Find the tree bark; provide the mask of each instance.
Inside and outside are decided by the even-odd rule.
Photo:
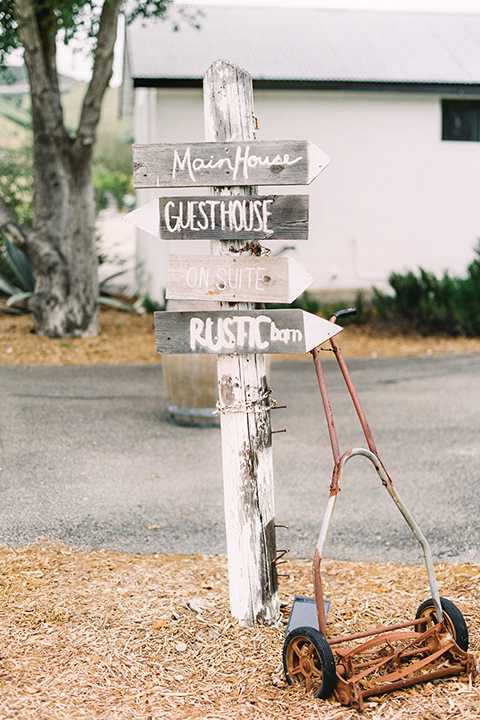
[[[35,292],[30,304],[37,333],[52,337],[78,337],[98,334],[98,273],[95,243],[95,207],[92,182],[92,156],[102,101],[112,74],[114,46],[121,0],[110,0],[104,4],[98,34],[92,78],[84,100],[78,131],[75,137],[70,137],[64,125],[56,66],[56,48],[49,35],[52,26],[52,7],[41,16],[36,14],[33,0],[15,0],[15,14],[31,88],[34,155],[34,221],[32,231],[18,236],[17,241],[31,261],[36,279]]]

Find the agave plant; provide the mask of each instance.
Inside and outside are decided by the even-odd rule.
[[[9,238],[5,238],[4,243],[4,266],[10,271],[8,277],[0,271],[0,292],[5,293],[8,297],[6,304],[5,311],[16,314],[20,314],[27,311],[24,302],[30,298],[34,292],[35,282],[33,271],[30,263],[27,257],[21,250],[17,248]]]
[[[29,312],[25,303],[33,294],[35,286],[35,279],[31,264],[24,252],[15,246],[9,238],[4,239],[4,257],[0,259],[4,261],[0,266],[0,292],[8,296],[5,306],[2,310],[9,313],[18,314]],[[106,287],[112,279],[127,271],[121,270],[102,280],[100,288],[99,304],[106,305],[124,311],[133,312],[135,309],[133,305],[118,298],[109,295]],[[2,272],[2,264],[4,268],[4,272]]]

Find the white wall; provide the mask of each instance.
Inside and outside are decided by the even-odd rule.
[[[186,142],[200,142],[204,140],[203,94],[201,89],[152,89],[140,88],[135,90],[134,125],[135,143]],[[139,230],[137,230],[137,271],[140,288],[148,292],[151,298],[159,301],[163,300],[166,278],[167,258],[169,254],[210,254],[210,241],[184,242],[163,241]],[[178,188],[159,191],[155,189],[137,190],[137,208],[161,196],[190,195],[208,193],[205,189],[195,190]]]
[[[258,192],[308,192],[310,196],[310,240],[297,242],[295,251],[289,251],[315,279],[314,289],[327,289],[384,286],[391,271],[417,270],[420,266],[439,275],[446,270],[460,276],[473,258],[473,249],[480,237],[480,142],[441,142],[441,105],[439,96],[414,94],[302,91],[263,91],[255,91],[255,110],[259,123],[257,139],[307,139],[318,145],[331,159],[331,164],[309,187],[260,188]],[[142,90],[136,90],[135,142],[191,142],[204,140],[202,90]],[[166,256],[168,252],[209,254],[209,243],[164,242],[141,233],[138,244],[139,260],[144,263],[150,294],[158,298],[165,281]],[[139,205],[162,194],[183,194],[177,190],[161,193],[154,191],[139,191]],[[271,243],[273,252],[281,246],[277,243]]]

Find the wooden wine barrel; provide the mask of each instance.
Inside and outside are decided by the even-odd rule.
[[[178,424],[190,426],[220,426],[219,416],[214,414],[218,397],[216,363],[216,356],[208,354],[187,354],[173,355],[165,354],[162,358],[162,364],[169,402],[168,409],[172,421]],[[167,310],[177,311],[184,310],[210,310],[213,304],[178,301],[168,301]]]

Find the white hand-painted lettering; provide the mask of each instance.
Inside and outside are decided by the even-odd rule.
[[[216,158],[212,154],[208,159],[200,156],[192,158],[191,146],[187,146],[182,159],[177,149],[174,150],[172,168],[172,180],[176,177],[178,172],[186,172],[192,182],[197,183],[196,174],[213,169],[225,170],[225,175],[233,175],[232,180],[237,181],[240,177],[246,181],[249,181],[249,169],[253,169],[259,166],[263,168],[282,168],[296,164],[302,160],[303,156],[293,158],[287,153],[281,155],[277,154],[272,159],[269,155],[263,156],[251,154],[251,147],[247,145],[242,153],[242,147],[237,145],[234,163],[227,157]]]
[[[188,287],[192,289],[200,289],[204,288],[211,293],[221,294],[222,291],[240,290],[245,290],[268,291],[271,278],[267,274],[266,268],[254,266],[230,267],[232,266],[219,267],[211,273],[209,266],[199,265],[195,265],[187,268],[185,274],[185,281]]]
[[[233,180],[239,179],[239,172],[245,180],[249,179],[248,169],[257,167],[257,165],[268,168],[273,166],[284,167],[295,164],[302,160],[302,155],[290,160],[289,153],[282,156],[277,154],[272,160],[269,155],[262,157],[263,156],[250,155],[250,146],[246,145],[243,156],[241,146],[237,147],[233,172]]]
[[[209,160],[198,158],[191,159],[191,149],[188,145],[182,161],[176,149],[174,151],[172,174],[172,179],[176,178],[177,169],[184,171],[187,170],[189,176],[192,182],[196,182],[195,174],[194,171],[198,172],[204,170],[220,168],[225,165],[231,173],[233,169],[230,158],[221,158],[215,161],[213,155],[211,155]]]
[[[302,332],[298,329],[278,329],[272,320],[270,338],[272,342],[279,341],[284,342],[286,345],[290,342],[300,342],[302,339]]]
[[[265,235],[272,235],[274,231],[268,227],[268,219],[272,214],[268,206],[275,201],[270,198],[250,200],[246,199],[212,200],[186,200],[166,201],[164,208],[164,220],[166,229],[170,233],[177,233],[182,230],[201,231],[229,230],[235,232],[259,232]]]
[[[252,351],[265,350],[269,347],[271,342],[282,342],[286,344],[291,344],[301,342],[303,338],[302,332],[298,328],[288,329],[278,329],[272,319],[265,315],[259,315],[255,317],[249,316],[218,317],[214,329],[214,320],[208,316],[204,321],[200,318],[194,317],[190,318],[190,349],[195,352],[199,347],[204,347],[215,354],[225,350],[242,349],[247,352]],[[262,325],[267,326],[262,334]]]

